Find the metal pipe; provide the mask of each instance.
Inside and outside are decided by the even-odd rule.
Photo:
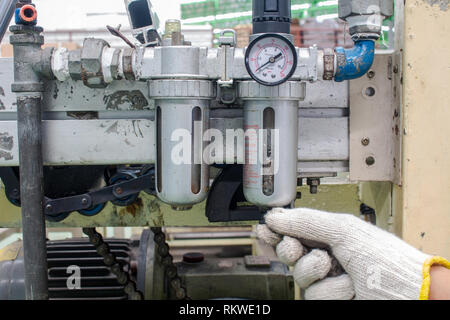
[[[48,299],[48,287],[46,249],[46,241],[45,220],[43,212],[43,172],[42,149],[42,131],[41,120],[42,110],[40,93],[37,96],[19,97],[17,101],[17,116],[19,147],[20,173],[20,189],[22,208],[22,219],[25,277],[25,287],[26,299],[31,300],[44,300]]]
[[[6,31],[9,25],[11,20],[14,13],[14,10],[16,6],[17,0],[3,0],[1,1],[0,2],[0,42],[1,42]]]
[[[24,4],[21,8],[17,8],[15,12],[15,20],[16,24],[29,25],[36,25],[37,23],[37,11],[33,5],[29,4],[25,5]]]
[[[337,60],[337,66],[335,78],[336,83],[341,81],[355,79],[360,77],[367,73],[367,72],[373,64],[375,48],[375,44],[373,40],[361,40],[355,42],[354,48],[346,49],[339,47],[335,49]]]
[[[22,211],[22,221],[24,256],[25,278],[25,289],[26,299],[33,300],[43,300],[48,299],[48,286],[45,221],[43,202],[44,195],[43,188],[42,126],[42,93],[44,89],[42,81],[42,74],[36,71],[38,68],[42,72],[44,65],[48,64],[42,59],[45,55],[41,49],[45,39],[41,35],[43,28],[27,25],[14,25],[10,27],[11,34],[10,41],[14,49],[14,82],[11,88],[17,95],[17,117],[20,175],[20,188]]]

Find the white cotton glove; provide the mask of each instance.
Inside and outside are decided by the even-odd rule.
[[[294,279],[305,292],[305,300],[325,299],[418,299],[423,281],[422,270],[425,260],[431,257],[416,249],[394,235],[364,221],[352,215],[331,213],[306,208],[288,209],[277,208],[270,211],[265,217],[266,225],[258,225],[257,232],[259,238],[276,247],[276,251],[282,261],[289,264],[296,264],[293,273]],[[346,272],[337,276],[333,271],[335,264],[327,251],[328,250]],[[306,246],[328,248],[327,250],[317,249],[308,250],[302,246],[300,242]],[[299,242],[293,242],[298,238]],[[299,260],[295,263],[294,258]]]

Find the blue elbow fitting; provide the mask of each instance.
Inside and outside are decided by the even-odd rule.
[[[349,49],[345,49],[341,47],[337,47],[335,50],[337,59],[337,68],[335,76],[335,81],[340,82],[347,80],[355,79],[360,77],[367,73],[372,65],[374,60],[375,42],[372,40],[359,40],[355,42],[354,48]]]
[[[36,25],[37,23],[37,12],[36,8],[32,5],[31,4],[29,5],[25,5],[20,8],[15,9],[15,23],[18,25]]]

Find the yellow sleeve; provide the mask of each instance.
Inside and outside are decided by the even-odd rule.
[[[430,286],[431,282],[430,273],[431,266],[436,265],[440,265],[450,269],[450,262],[443,258],[438,256],[434,256],[429,258],[424,262],[423,267],[423,280],[420,292],[419,300],[428,300],[429,296]]]

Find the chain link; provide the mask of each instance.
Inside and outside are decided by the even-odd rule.
[[[157,254],[159,255],[161,263],[165,268],[165,273],[169,283],[170,287],[174,290],[175,296],[177,300],[190,300],[187,294],[186,288],[183,285],[181,279],[178,274],[177,268],[173,262],[173,258],[169,251],[169,246],[166,242],[166,237],[161,227],[152,227],[151,230],[154,234],[154,240],[157,245]]]
[[[124,290],[130,300],[142,300],[143,296],[136,288],[136,284],[130,277],[128,273],[123,271],[121,265],[116,259],[115,255],[111,252],[109,247],[107,243],[105,243],[101,234],[97,232],[95,228],[83,228],[83,233],[87,235],[90,241],[96,249],[97,253],[103,257],[105,265],[109,267],[111,271],[117,278],[118,283],[124,286]]]

